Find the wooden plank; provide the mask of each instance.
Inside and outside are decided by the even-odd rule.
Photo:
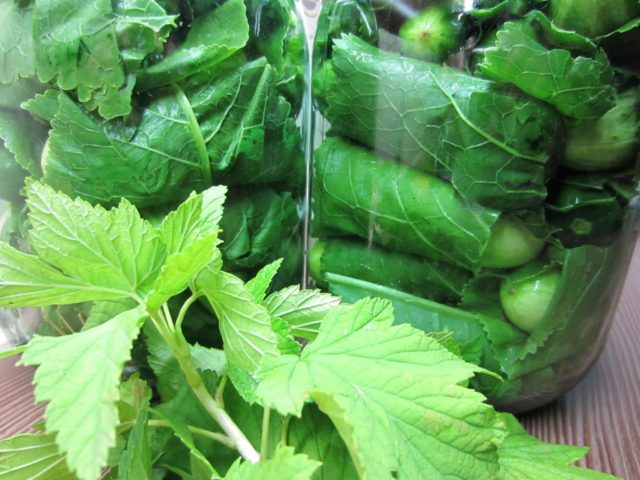
[[[18,367],[14,366],[19,357],[15,356],[0,361],[0,438],[8,437],[16,433],[32,431],[32,426],[42,418],[43,405],[35,406],[32,383],[34,369],[30,367]]]

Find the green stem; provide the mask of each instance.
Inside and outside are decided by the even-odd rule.
[[[193,137],[200,161],[200,167],[203,179],[206,187],[213,185],[211,166],[205,140],[196,116],[190,103],[184,92],[179,86],[174,84],[173,87],[178,101],[188,120],[190,131]]]
[[[187,426],[188,430],[192,433],[197,435],[211,439],[217,442],[226,446],[231,449],[236,449],[236,445],[234,441],[229,437],[225,435],[218,432],[213,432],[208,430],[193,426]],[[173,428],[169,422],[162,420],[150,420],[147,424],[151,427],[156,427]]]
[[[192,294],[185,302],[181,308],[176,319],[175,323],[175,327],[177,331],[181,331],[182,324],[190,307],[200,298],[201,294]]]
[[[199,386],[195,388],[192,387],[193,391],[207,411],[227,435],[235,444],[236,449],[244,459],[252,463],[258,463],[260,460],[260,455],[227,413],[225,410],[223,410],[211,396],[201,381]]]
[[[270,414],[271,410],[269,406],[265,407],[263,412],[262,431],[261,437],[260,460],[263,461],[268,460],[269,440]]]
[[[224,409],[211,395],[206,388],[200,375],[191,358],[189,345],[182,335],[169,331],[158,312],[150,313],[152,320],[171,349],[179,365],[187,380],[189,386],[200,402],[210,415],[233,442],[236,449],[244,459],[252,463],[259,463],[260,455]]]
[[[173,336],[171,331],[166,323],[164,317],[157,312],[147,311],[151,319],[153,324],[166,342],[170,345],[173,345]]]
[[[166,324],[169,326],[170,330],[172,330],[174,325],[172,317],[167,303],[162,304],[162,310]]]
[[[284,446],[286,446],[288,441],[288,431],[291,419],[291,415],[287,415],[283,420],[281,430],[281,441],[280,443]]]
[[[215,398],[217,403],[222,407],[220,408],[224,408],[224,391],[228,378],[227,374],[225,374],[220,381],[220,382],[217,389]]]
[[[252,463],[257,463],[260,459],[259,454],[253,446],[227,413],[211,395],[206,388],[199,373],[196,368],[191,359],[188,344],[178,345],[174,344],[175,348],[174,353],[191,389],[204,407],[211,416],[234,443],[236,449],[244,459]]]

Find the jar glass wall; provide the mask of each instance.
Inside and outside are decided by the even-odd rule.
[[[195,192],[202,192],[215,185],[228,186],[220,236],[224,270],[249,280],[260,268],[279,258],[285,258],[272,287],[277,288],[301,281],[302,265],[301,207],[305,181],[304,151],[298,119],[303,99],[306,37],[293,0],[150,1],[142,8],[127,1],[93,0],[71,13],[64,2],[6,1],[2,3],[4,31],[0,32],[0,53],[3,67],[0,73],[0,198],[6,202],[2,214],[0,240],[25,253],[45,248],[40,240],[34,249],[25,184],[39,182],[47,192],[57,192],[107,209],[132,204],[149,223],[144,228],[159,228],[165,216]],[[91,313],[92,304],[45,308],[42,329],[48,333],[78,331]],[[25,341],[19,312],[6,311],[6,335],[17,341]],[[51,204],[51,215],[64,215],[57,205]]]
[[[373,294],[393,301],[398,319],[425,330],[451,332],[457,350],[466,359],[501,375],[505,381],[479,374],[474,383],[497,406],[519,412],[552,401],[578,382],[601,351],[635,244],[637,167],[639,158],[640,80],[640,7],[632,1],[595,2],[590,10],[577,1],[392,1],[336,0],[325,2],[316,36],[313,82],[320,137],[313,164],[312,243],[308,267],[315,282],[350,301]]]

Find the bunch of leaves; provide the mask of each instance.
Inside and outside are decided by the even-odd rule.
[[[489,78],[503,82],[511,83],[534,97],[548,102],[565,115],[580,119],[597,119],[614,105],[615,93],[613,72],[605,56],[599,55],[592,57],[581,56],[574,58],[569,50],[559,48],[549,49],[540,40],[536,31],[528,21],[506,22],[498,31],[496,44],[485,51],[480,71]]]
[[[3,30],[0,34],[0,59],[6,67],[0,75],[0,197],[14,203],[11,211],[18,212],[24,204],[23,188],[26,178],[35,178],[60,191],[106,207],[117,206],[122,198],[145,210],[143,217],[163,215],[195,191],[201,191],[215,184],[231,185],[236,211],[250,209],[230,218],[225,225],[227,238],[242,237],[243,244],[222,252],[227,260],[240,262],[233,269],[245,277],[275,258],[285,245],[296,247],[297,195],[304,176],[300,132],[295,120],[302,98],[302,50],[297,42],[304,37],[292,13],[291,0],[274,2],[234,0],[215,2],[163,2],[152,0],[133,0],[86,2],[66,0],[24,2],[1,0]],[[2,231],[2,236],[29,251],[15,215]],[[248,226],[233,221],[245,214]],[[247,204],[261,204],[257,213]],[[256,193],[244,185],[261,186]],[[288,264],[289,278],[296,273]],[[285,213],[275,214],[282,207]]]
[[[0,242],[0,307],[67,305],[95,302],[81,332],[59,336],[36,336],[29,344],[10,353],[23,352],[21,364],[38,366],[34,379],[37,402],[47,401],[43,429],[0,441],[0,477],[5,479],[48,478],[95,480],[107,466],[109,478],[270,479],[455,477],[465,479],[609,478],[602,474],[570,466],[586,452],[581,448],[545,445],[526,434],[512,417],[497,413],[480,394],[464,386],[471,376],[483,370],[458,358],[446,336],[428,335],[410,325],[397,322],[390,302],[369,297],[350,306],[327,294],[292,287],[267,295],[267,289],[279,267],[279,261],[266,267],[247,283],[222,270],[218,235],[225,189],[217,187],[192,195],[156,227],[143,219],[127,200],[110,210],[72,199],[38,182],[27,184],[32,256]],[[190,307],[200,299],[215,313],[223,343],[220,349],[188,343],[182,329],[192,320]],[[153,376],[123,375],[123,370],[140,342],[145,344]],[[167,302],[186,291],[188,298],[174,316]],[[294,340],[294,335],[310,339],[304,348]]]
[[[581,375],[589,366],[570,364],[579,356],[592,358],[600,348],[610,310],[595,291],[605,291],[614,297],[633,246],[633,221],[638,181],[638,130],[637,126],[638,44],[638,0],[606,0],[587,6],[574,0],[476,0],[464,8],[462,34],[473,51],[466,73],[457,69],[461,57],[449,59],[449,68],[436,61],[419,61],[403,48],[398,26],[418,21],[422,14],[396,2],[337,1],[325,3],[316,45],[314,84],[318,107],[327,121],[327,137],[315,152],[313,232],[319,239],[316,259],[311,249],[311,273],[321,286],[351,302],[374,295],[390,299],[402,320],[427,332],[450,331],[464,358],[507,377],[506,383],[482,374],[473,380],[496,406],[519,411],[546,403],[567,390],[566,379]],[[558,275],[559,281],[548,288],[553,299],[531,296],[530,306],[540,307],[541,323],[529,329],[501,300],[499,290],[520,274],[530,283],[539,275]],[[490,264],[493,242],[501,236],[503,221],[512,218],[518,226],[496,252],[505,259],[528,236],[535,248],[518,264]],[[445,279],[450,285],[459,285],[453,266],[468,270],[461,287],[445,298],[435,296]],[[440,262],[435,279],[423,262]],[[344,236],[360,243],[349,245]],[[466,202],[460,215],[460,198]]]

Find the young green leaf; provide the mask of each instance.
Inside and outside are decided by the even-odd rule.
[[[218,268],[222,265],[220,252],[217,248],[218,243],[219,223],[222,216],[224,202],[226,194],[226,187],[212,187],[199,194],[192,194],[176,211],[172,212],[165,218],[160,227],[160,237],[168,251],[168,256],[148,298],[147,303],[150,309],[157,309],[172,297],[188,288],[189,284],[205,266],[213,264]]]
[[[0,277],[3,281],[0,285],[0,307],[44,307],[55,304],[71,304],[89,301],[106,300],[112,300],[126,296],[129,292],[106,286],[97,286],[65,275],[44,262],[40,258],[19,251],[4,242],[0,242]]]
[[[297,286],[291,286],[270,295],[262,302],[272,317],[279,318],[289,325],[294,336],[310,339],[315,338],[320,328],[324,316],[340,304],[340,298],[329,294],[323,293],[319,290],[302,290]]]
[[[448,476],[471,480],[495,478],[497,471],[496,440],[500,435],[494,412],[481,395],[457,385],[471,377],[479,368],[461,360],[423,333],[407,325],[393,326],[394,319],[390,303],[382,300],[370,299],[358,302],[351,308],[339,308],[325,318],[317,339],[305,348],[300,358],[289,355],[267,360],[258,375],[261,380],[257,392],[266,404],[275,408],[282,414],[301,414],[304,403],[312,397],[332,420],[348,447],[360,476],[377,479],[439,477]]]
[[[210,188],[199,194],[192,193],[190,197],[181,204],[178,208],[167,215],[160,226],[160,237],[166,248],[168,255],[178,253],[197,240],[216,234],[219,230],[219,224],[223,214],[223,205],[226,198],[227,188],[223,186]]]
[[[120,314],[131,309],[135,308],[136,304],[133,299],[126,297],[120,299],[95,302],[90,310],[89,315],[82,329],[83,330],[88,330],[103,324]]]
[[[154,311],[159,308],[172,297],[187,289],[189,284],[203,268],[213,263],[218,268],[222,266],[222,258],[217,246],[219,242],[217,233],[194,241],[183,250],[168,256],[160,272],[146,301],[149,308]]]
[[[127,442],[127,447],[121,454],[118,465],[118,480],[152,480],[152,460],[149,442],[148,421],[148,410],[144,407],[140,412],[130,433]]]
[[[7,84],[14,82],[20,78],[30,77],[34,76],[36,72],[34,58],[33,44],[31,32],[32,14],[32,7],[21,7],[19,3],[12,0],[1,0],[0,5],[0,64],[2,68],[0,72],[0,83]]]
[[[119,386],[120,398],[117,403],[119,414],[120,423],[135,423],[143,410],[148,409],[153,392],[146,382],[140,378],[139,374],[135,373]]]
[[[266,308],[255,302],[252,294],[240,279],[225,272],[206,269],[201,273],[196,282],[196,288],[205,295],[218,317],[228,362],[250,373],[255,373],[264,359],[268,357],[275,357],[279,356],[278,339],[272,328],[272,322]]]
[[[117,208],[108,211],[99,206],[94,207],[80,199],[74,200],[41,183],[31,182],[27,187],[27,201],[32,228],[30,232],[31,245],[40,256],[69,275],[90,285],[126,292],[129,296],[140,295],[155,280],[165,256],[158,234],[152,225],[142,219],[136,209],[124,199]]]
[[[226,367],[226,357],[223,350],[215,348],[210,348],[197,344],[189,346],[189,348],[191,357],[197,369],[201,371],[208,371],[213,372],[220,377],[225,373]]]
[[[321,463],[310,459],[305,454],[295,454],[294,448],[288,447],[280,447],[271,459],[254,464],[247,462],[236,462],[227,473],[224,480],[271,480],[276,479],[299,480],[311,480],[315,471],[320,467]]]
[[[56,432],[56,441],[61,451],[67,455],[67,463],[81,480],[94,480],[98,478],[102,467],[106,466],[109,449],[115,446],[115,428],[119,421],[115,402],[119,399],[118,386],[124,364],[130,357],[130,350],[145,318],[145,311],[139,307],[122,314],[102,325],[87,331],[60,337],[34,337],[20,363],[24,365],[39,365],[34,378],[36,401],[49,401],[45,413],[47,432]]]
[[[33,31],[39,79],[45,84],[55,79],[61,90],[77,89],[82,102],[90,99],[92,90],[110,87],[118,88],[124,84],[125,76],[119,53],[113,20],[112,2],[108,0],[97,0],[89,3],[81,0],[67,0],[56,2],[36,1],[33,18]]]
[[[254,278],[253,278],[246,283],[246,286],[250,291],[256,302],[261,303],[264,301],[267,292],[282,263],[283,259],[279,259],[260,269]]]
[[[65,461],[65,456],[59,452],[54,435],[50,434],[39,433],[37,434],[27,434],[11,437],[0,441],[0,479],[5,480],[23,480],[27,479],[38,480],[76,480],[76,476],[70,472]]]

